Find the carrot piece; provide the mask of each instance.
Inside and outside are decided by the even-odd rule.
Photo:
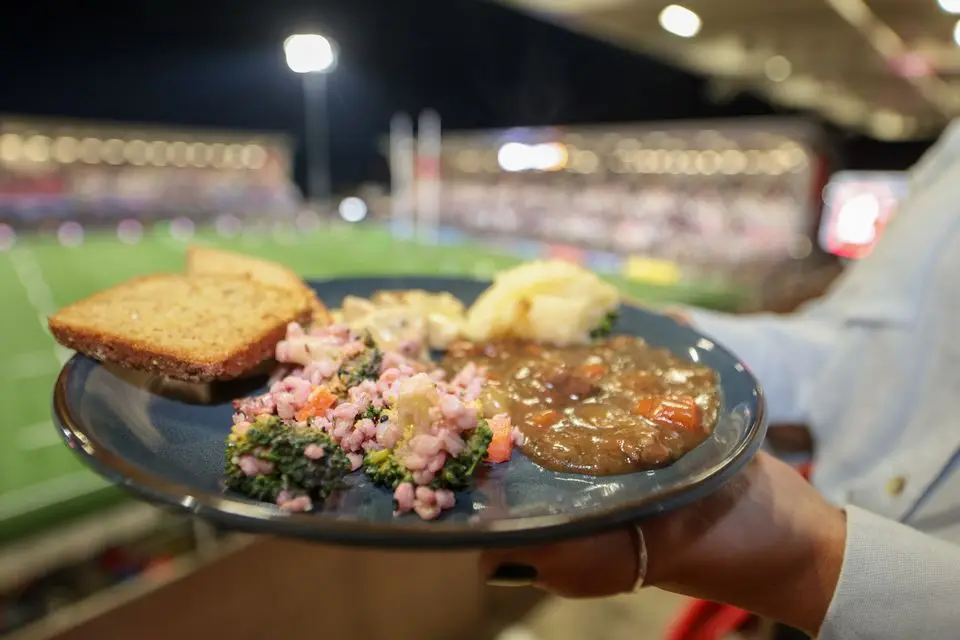
[[[651,397],[639,399],[634,407],[633,412],[638,415],[657,423],[676,426],[691,430],[698,429],[700,422],[699,408],[693,397],[686,396],[663,398]]]
[[[699,426],[699,409],[693,397],[688,396],[664,398],[654,413],[654,421],[670,424],[689,430],[696,430]]]
[[[593,380],[596,380],[602,377],[607,371],[607,366],[601,363],[585,364],[578,368],[578,374],[582,377]]]
[[[323,386],[318,386],[311,394],[306,404],[297,412],[295,416],[298,421],[304,421],[311,417],[315,417],[324,413],[336,403],[337,396]]]
[[[512,453],[513,443],[512,425],[509,417],[505,414],[498,414],[489,420],[488,424],[493,433],[493,437],[488,447],[486,461],[493,463],[500,463],[508,461]]]
[[[653,397],[646,397],[638,400],[634,406],[633,413],[639,416],[652,419],[655,412],[660,403],[660,399]]]
[[[531,416],[531,420],[537,427],[547,427],[551,426],[557,422],[560,416],[560,414],[555,410],[551,409],[547,409]]]

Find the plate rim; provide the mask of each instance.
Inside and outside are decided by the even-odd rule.
[[[752,382],[757,404],[756,411],[736,446],[718,462],[665,491],[654,504],[642,496],[608,507],[601,507],[583,514],[572,513],[485,520],[469,525],[447,523],[443,521],[417,522],[397,520],[386,523],[350,519],[318,518],[312,513],[285,513],[270,504],[189,487],[138,467],[107,447],[76,417],[67,400],[68,382],[75,367],[84,360],[100,363],[76,353],[61,369],[54,387],[52,402],[53,421],[63,441],[88,467],[113,484],[149,502],[191,514],[236,531],[298,538],[333,544],[387,548],[457,549],[502,546],[523,546],[591,534],[629,523],[688,504],[711,493],[742,468],[761,447],[767,424],[766,400],[761,386],[751,371],[743,367]],[[383,276],[353,276],[306,280],[310,286],[339,281],[377,281],[422,278],[435,281],[485,283],[490,280],[417,274]],[[744,364],[734,354],[708,336],[690,327],[683,327],[708,339],[734,362]],[[644,314],[661,315],[628,299],[621,303]]]

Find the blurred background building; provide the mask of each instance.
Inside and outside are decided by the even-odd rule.
[[[650,0],[385,0],[270,3],[256,0],[71,5],[39,0],[0,8],[0,115],[0,157],[0,371],[6,415],[0,459],[0,633],[19,638],[126,638],[150,620],[166,620],[165,633],[194,638],[229,628],[238,637],[312,637],[317,616],[333,617],[324,637],[388,637],[345,602],[320,611],[291,594],[317,592],[317,601],[343,589],[342,580],[317,580],[322,567],[388,566],[398,575],[423,574],[425,593],[445,600],[445,615],[422,615],[413,603],[393,620],[390,638],[491,638],[539,598],[531,593],[492,594],[479,588],[470,556],[366,554],[235,537],[130,500],[76,463],[49,421],[49,391],[66,354],[46,334],[44,319],[58,307],[132,275],[180,268],[187,242],[205,242],[282,261],[307,276],[402,272],[486,276],[522,260],[550,256],[575,261],[606,275],[632,295],[651,302],[695,304],[734,311],[787,310],[822,291],[849,261],[867,256],[909,187],[904,171],[960,110],[960,3],[943,0],[806,0],[789,3],[691,0],[682,6]],[[659,600],[647,607],[621,602],[615,610],[549,603],[528,623],[543,639],[657,637],[677,602]],[[247,585],[260,577],[285,605],[273,612],[289,626],[242,625]],[[292,57],[282,44],[291,32],[325,34],[330,58]],[[400,585],[387,579],[350,585],[373,601],[390,601]]]

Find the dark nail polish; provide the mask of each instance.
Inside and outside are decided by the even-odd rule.
[[[538,575],[536,568],[529,565],[508,563],[500,565],[488,579],[487,583],[493,586],[513,587],[528,586],[535,583]]]

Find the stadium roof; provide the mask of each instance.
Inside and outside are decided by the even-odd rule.
[[[887,140],[919,139],[933,136],[952,118],[960,115],[960,46],[954,41],[959,15],[951,15],[939,5],[960,11],[960,0],[678,0],[679,4],[700,16],[699,30],[691,38],[674,35],[661,26],[661,13],[670,2],[663,0],[500,0],[506,4],[580,32],[664,59],[696,73],[709,76],[716,95],[750,89],[785,107],[816,112],[836,124]],[[690,29],[690,23],[679,16],[680,30]]]

